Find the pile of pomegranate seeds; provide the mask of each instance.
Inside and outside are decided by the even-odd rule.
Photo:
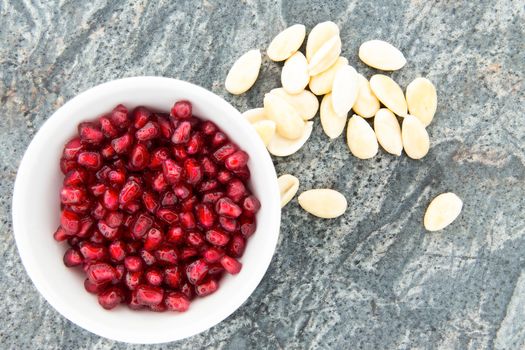
[[[62,212],[61,224],[53,236],[58,241],[67,241],[69,246],[62,260],[67,267],[81,266],[87,277],[84,284],[87,291],[98,295],[99,304],[107,310],[125,302],[131,309],[186,311],[192,299],[197,296],[203,297],[216,291],[223,273],[238,274],[243,265],[237,260],[243,255],[247,238],[255,232],[256,226],[255,216],[260,207],[259,201],[251,194],[248,186],[250,172],[247,166],[248,154],[239,148],[212,122],[202,120],[192,115],[192,105],[186,101],[178,101],[169,114],[153,112],[144,107],[139,107],[130,112],[121,104],[94,122],[83,122],[78,127],[78,135],[65,145],[60,165],[65,176],[60,194]]]

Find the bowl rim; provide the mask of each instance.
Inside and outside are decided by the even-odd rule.
[[[56,110],[41,126],[35,135],[24,153],[17,172],[14,186],[12,202],[12,211],[13,233],[21,261],[34,286],[49,304],[63,316],[75,324],[99,336],[114,340],[130,343],[145,344],[163,343],[183,339],[200,333],[214,326],[224,320],[239,308],[250,296],[259,284],[266,273],[273,257],[279,236],[281,212],[276,172],[269,154],[253,129],[237,109],[221,97],[203,87],[177,79],[155,76],[137,76],[109,81],[90,88],[78,94]],[[96,97],[102,91],[125,88],[132,84],[141,84],[147,82],[157,84],[175,84],[184,89],[189,89],[207,99],[212,99],[228,112],[228,116],[233,116],[238,122],[242,132],[248,134],[260,148],[264,148],[264,152],[258,152],[257,160],[264,163],[263,167],[268,169],[271,176],[268,180],[270,185],[265,191],[269,191],[277,206],[271,212],[272,221],[269,226],[268,231],[275,234],[268,235],[272,249],[262,255],[258,263],[260,267],[257,271],[258,275],[250,280],[251,285],[242,289],[242,295],[236,300],[231,303],[230,308],[221,310],[189,330],[184,335],[159,337],[153,339],[146,334],[114,335],[100,327],[85,323],[85,319],[77,315],[69,305],[57,299],[35,266],[36,260],[31,257],[30,242],[22,231],[26,230],[21,208],[23,204],[26,191],[25,185],[30,178],[29,170],[37,149],[42,146],[45,136],[56,127],[72,107],[82,102]]]

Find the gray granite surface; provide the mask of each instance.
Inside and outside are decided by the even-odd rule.
[[[225,1],[74,1],[4,0],[0,2],[0,202],[0,349],[379,349],[521,349],[525,348],[525,106],[524,83],[525,59],[525,1],[429,1]],[[380,152],[373,160],[363,161],[350,156],[344,138],[329,142],[316,117],[313,137],[298,154],[274,161],[278,173],[293,173],[301,179],[301,188],[330,187],[345,193],[350,205],[344,217],[326,221],[307,215],[294,200],[283,212],[281,235],[272,264],[259,287],[242,307],[222,323],[201,334],[179,342],[155,346],[128,345],[100,338],[72,324],[51,308],[35,289],[21,265],[13,237],[10,213],[13,184],[22,155],[37,130],[58,107],[83,90],[111,79],[141,75],[158,75],[183,79],[203,86],[224,97],[242,111],[261,105],[263,93],[279,85],[280,65],[264,59],[260,77],[253,89],[243,96],[233,97],[222,88],[225,76],[235,57],[252,48],[265,48],[275,33],[294,23],[304,23],[309,29],[324,19],[340,24],[344,55],[363,74],[374,73],[356,58],[361,41],[378,37],[389,41],[401,49],[409,60],[407,66],[392,75],[403,87],[420,74],[433,80],[439,95],[438,113],[429,129],[432,150],[421,162]],[[464,209],[457,221],[442,232],[426,233],[421,224],[424,211],[432,197],[444,191],[454,191],[465,201]]]

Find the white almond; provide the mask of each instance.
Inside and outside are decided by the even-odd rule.
[[[303,91],[309,82],[308,63],[305,56],[301,52],[297,52],[285,61],[281,74],[281,82],[284,89],[290,94],[297,94]]]
[[[426,128],[431,122],[437,109],[437,95],[436,90],[431,81],[425,78],[421,77],[417,78],[408,85],[406,89],[406,97],[408,109],[408,112],[419,119]]]
[[[323,72],[310,78],[309,87],[312,92],[318,96],[327,94],[331,92],[334,79],[336,72],[343,66],[348,64],[348,60],[344,57],[339,57],[333,65]]]
[[[316,75],[326,70],[336,62],[341,52],[341,41],[339,36],[334,36],[319,48],[312,57],[309,63],[308,69],[311,76]]]
[[[301,193],[298,198],[298,202],[303,209],[311,214],[321,218],[335,218],[344,214],[347,208],[347,199],[340,193],[331,189],[313,189]]]
[[[242,115],[246,120],[252,124],[258,121],[264,120],[268,119],[267,118],[264,112],[264,108],[256,108],[249,110],[245,111]]]
[[[407,104],[402,90],[398,84],[394,80],[389,77],[385,75],[380,74],[376,74],[371,77],[370,81],[370,85],[373,92],[378,99],[388,108],[397,115],[404,118],[407,114]]]
[[[255,129],[259,135],[265,146],[267,146],[272,138],[273,138],[276,132],[276,124],[274,121],[270,120],[261,120],[252,124],[252,125]]]
[[[354,112],[364,118],[370,118],[374,116],[379,109],[380,105],[379,101],[370,88],[370,84],[368,80],[362,75],[358,73],[358,80],[359,90],[357,99],[353,107]]]
[[[312,132],[313,126],[313,122],[307,122],[304,128],[303,134],[299,138],[295,140],[290,140],[283,137],[276,133],[270,141],[267,148],[271,155],[282,157],[288,156],[298,151],[306,142],[309,138]]]
[[[406,59],[401,51],[389,43],[381,40],[371,40],[363,43],[359,49],[359,58],[367,65],[381,70],[392,71],[402,68],[406,63]]]
[[[267,50],[267,54],[270,59],[274,61],[284,61],[292,55],[299,49],[303,42],[306,34],[306,29],[304,25],[299,24],[295,24],[287,28],[278,34],[272,41],[269,46]]]
[[[352,154],[356,157],[362,159],[368,159],[373,157],[377,154],[378,148],[378,143],[374,131],[366,121],[362,117],[355,115],[349,119],[347,130],[347,144]]]
[[[279,135],[285,138],[293,140],[300,138],[303,134],[305,126],[304,122],[297,111],[288,103],[282,98],[274,94],[267,93],[264,98],[264,111],[267,117],[275,122],[277,127],[276,130]]]
[[[280,192],[281,204],[281,209],[294,197],[298,190],[299,186],[299,180],[295,176],[288,174],[283,174],[278,179],[278,184]]]
[[[328,136],[332,139],[334,139],[341,135],[344,129],[347,119],[347,114],[341,116],[336,114],[333,108],[332,98],[332,94],[326,94],[323,98],[321,103],[320,112],[320,117],[322,126],[325,133]]]
[[[405,151],[410,158],[415,159],[420,159],[424,157],[429,151],[430,143],[429,136],[423,124],[414,116],[409,115],[405,117],[402,123],[402,136],[403,146]]]
[[[330,21],[326,21],[318,24],[311,30],[308,36],[306,47],[306,56],[309,61],[314,54],[314,53],[318,51],[320,47],[330,39],[335,36],[339,36],[339,29],[336,23]]]
[[[403,150],[403,146],[400,126],[398,121],[394,114],[389,109],[383,108],[378,110],[374,119],[374,130],[379,143],[388,153],[400,156]]]
[[[357,100],[359,90],[358,79],[356,70],[352,66],[344,65],[336,72],[333,83],[332,90],[332,103],[334,111],[337,115],[346,116]]]
[[[316,96],[311,92],[307,90],[304,90],[298,94],[293,95],[289,94],[282,88],[277,88],[270,91],[270,93],[276,94],[284,99],[291,105],[295,108],[303,120],[310,120],[316,115],[319,108],[319,102]]]
[[[448,192],[439,195],[431,201],[425,213],[424,220],[424,227],[429,231],[437,231],[443,229],[449,225],[458,217],[461,212],[463,204],[462,200],[454,193]]]
[[[258,76],[261,65],[261,55],[259,50],[250,50],[243,55],[233,64],[225,80],[225,86],[226,90],[233,94],[242,94],[252,87]]]

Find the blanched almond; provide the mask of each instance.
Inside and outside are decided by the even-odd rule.
[[[409,115],[403,119],[402,126],[402,136],[403,146],[405,151],[410,158],[415,159],[420,159],[424,157],[429,151],[430,143],[429,136],[423,124],[414,116]]]
[[[347,114],[340,116],[336,114],[333,108],[332,98],[332,94],[326,94],[323,98],[321,103],[320,112],[320,118],[323,129],[326,135],[333,139],[337,138],[343,132],[347,119]]]
[[[277,88],[270,91],[270,93],[276,94],[285,99],[288,103],[294,107],[299,114],[303,120],[310,120],[316,115],[319,108],[319,102],[316,96],[311,92],[307,90],[304,90],[298,94],[293,95],[289,94],[282,88]]]
[[[232,66],[225,80],[225,86],[226,90],[233,94],[242,94],[252,87],[258,76],[261,64],[261,55],[259,50],[250,50],[240,57]]]
[[[359,58],[366,64],[370,66],[381,70],[390,71],[398,70],[406,64],[406,60],[401,51],[389,43],[381,40],[371,40],[363,43],[359,49]]]
[[[304,25],[299,24],[295,24],[287,28],[278,34],[272,41],[269,46],[267,50],[267,54],[270,59],[274,61],[281,61],[285,60],[295,53],[299,49],[303,42],[306,34],[306,30]]]
[[[443,229],[449,225],[458,217],[461,212],[463,204],[462,200],[454,193],[448,192],[439,195],[431,201],[425,213],[424,220],[424,226],[429,231],[437,231]]]
[[[264,112],[264,108],[256,108],[249,110],[245,111],[242,115],[247,121],[253,124],[254,123],[258,121],[267,119],[267,118]]]
[[[359,90],[358,79],[356,70],[352,67],[348,65],[343,65],[336,73],[334,79],[332,89],[332,105],[336,114],[342,116],[346,116],[354,104],[357,99]]]
[[[276,130],[276,125],[274,121],[270,120],[261,120],[252,124],[252,125],[255,129],[259,135],[265,146],[267,146],[272,138],[274,137]]]
[[[419,77],[414,80],[407,86],[406,93],[406,97],[408,109],[408,112],[419,119],[426,128],[431,122],[437,109],[437,95],[436,90],[431,81],[425,78]]]
[[[376,74],[371,77],[370,81],[370,85],[373,92],[378,99],[388,108],[397,115],[403,117],[407,116],[407,104],[402,90],[398,84],[394,80],[389,77],[385,75],[380,74]]]
[[[310,78],[309,87],[312,92],[317,95],[324,95],[330,93],[332,90],[333,81],[336,73],[339,69],[341,67],[348,64],[348,60],[344,57],[339,57],[333,65],[323,72]]]
[[[368,159],[374,157],[378,150],[378,143],[374,131],[366,121],[362,117],[355,115],[349,119],[347,130],[347,144],[352,154],[356,157],[362,159]]]
[[[317,50],[318,51],[320,47],[330,39],[335,36],[339,36],[339,30],[338,26],[333,22],[328,21],[317,24],[311,31],[308,36],[306,47],[306,56],[309,61]]]
[[[334,36],[319,48],[314,54],[310,60],[308,68],[310,76],[316,75],[326,70],[336,62],[341,52],[341,41],[339,36]]]
[[[401,129],[398,121],[394,114],[389,109],[383,108],[378,110],[374,119],[374,130],[379,143],[388,153],[400,156],[402,152],[403,148],[401,133]]]
[[[379,101],[370,88],[370,84],[366,78],[362,74],[357,74],[359,89],[358,96],[356,101],[353,106],[354,112],[364,118],[370,118],[374,116],[379,109],[380,105]]]
[[[298,202],[303,209],[311,214],[321,218],[335,218],[344,214],[347,208],[347,199],[340,193],[331,189],[313,189],[301,193],[298,198]]]
[[[267,118],[274,121],[277,127],[276,130],[279,135],[285,138],[293,140],[300,138],[303,135],[305,124],[303,120],[295,109],[282,98],[278,95],[267,93],[264,98],[264,111]]]
[[[309,138],[312,132],[313,126],[313,122],[307,122],[304,128],[303,134],[299,138],[295,140],[290,140],[283,137],[276,133],[270,141],[267,146],[268,151],[275,156],[283,157],[288,156],[298,151],[306,142]]]
[[[283,67],[281,74],[281,81],[282,85],[286,92],[290,94],[297,94],[303,91],[308,84],[310,77],[308,71],[308,63],[305,56],[301,52],[297,52],[287,59]]]
[[[294,197],[298,190],[299,186],[299,180],[295,176],[288,174],[283,174],[278,179],[278,183],[280,192],[281,204],[281,209]]]

